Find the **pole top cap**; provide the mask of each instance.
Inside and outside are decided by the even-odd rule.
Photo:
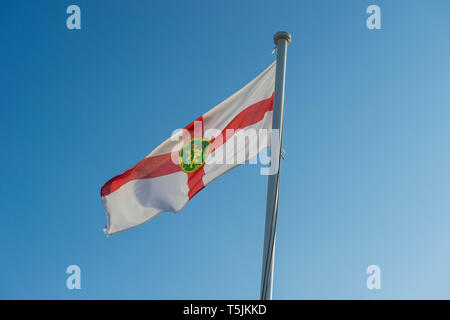
[[[274,38],[274,43],[277,44],[279,39],[283,39],[287,40],[287,42],[288,46],[292,41],[291,35],[287,32],[283,31],[280,31],[275,34],[273,38]]]

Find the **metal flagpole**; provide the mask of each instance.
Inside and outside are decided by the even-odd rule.
[[[272,300],[272,295],[273,273],[276,232],[276,227],[278,204],[281,149],[283,122],[284,94],[285,88],[285,75],[287,46],[291,43],[291,35],[286,32],[277,32],[274,36],[274,42],[277,46],[276,73],[274,95],[274,99],[272,129],[279,129],[279,146],[271,145],[271,167],[277,168],[276,173],[268,176],[268,184],[266,213],[264,243],[261,289],[261,300]]]

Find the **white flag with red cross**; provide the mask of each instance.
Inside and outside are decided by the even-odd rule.
[[[212,181],[229,170],[256,156],[260,151],[270,146],[270,130],[272,126],[273,100],[276,64],[274,61],[270,66],[240,90],[184,128],[178,131],[156,148],[146,157],[132,168],[109,180],[101,189],[101,199],[106,210],[107,220],[105,232],[113,234],[144,223],[164,211],[176,212],[182,209],[191,198]]]

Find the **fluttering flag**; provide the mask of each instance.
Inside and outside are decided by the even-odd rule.
[[[228,171],[254,157],[262,150],[270,146],[270,130],[272,126],[273,100],[276,62],[273,62],[270,66],[244,87],[227,99],[182,129],[177,131],[135,166],[110,180],[101,189],[101,199],[106,210],[107,224],[104,230],[109,235],[137,226],[153,218],[163,211],[176,212],[182,209],[191,198],[212,181]]]

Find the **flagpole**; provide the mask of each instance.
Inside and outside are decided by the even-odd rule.
[[[272,129],[278,129],[279,139],[278,146],[271,145],[271,167],[276,168],[276,173],[268,176],[268,184],[266,213],[264,243],[261,288],[261,300],[272,300],[272,295],[273,275],[277,217],[278,205],[280,166],[283,123],[284,93],[285,89],[285,76],[287,47],[291,42],[291,35],[286,32],[277,32],[274,36],[274,42],[277,46],[276,73],[275,81]]]

